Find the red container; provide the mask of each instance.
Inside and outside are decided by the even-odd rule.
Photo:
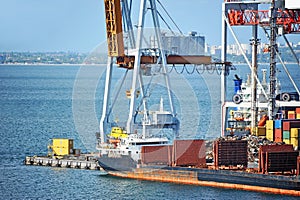
[[[290,121],[284,121],[283,124],[283,131],[289,131],[290,129]]]
[[[300,114],[300,108],[296,108],[296,112],[295,110],[296,114]]]
[[[205,166],[206,162],[206,154],[205,141],[203,140],[176,140],[174,141],[173,150],[173,164],[176,166]]]
[[[282,142],[282,130],[280,129],[275,129],[274,135],[275,137],[275,142]]]
[[[142,153],[141,157],[142,159],[142,164],[148,164],[167,165],[171,165],[172,159],[172,152],[173,146],[171,145],[166,145],[162,146],[143,146],[142,149]]]

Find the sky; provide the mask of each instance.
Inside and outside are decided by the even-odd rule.
[[[1,0],[0,5],[1,9],[0,14],[1,23],[0,27],[0,51],[29,51],[33,52],[42,51],[60,51],[87,52],[91,51],[99,44],[105,42],[106,37],[104,7],[104,0]],[[191,31],[195,31],[206,37],[206,42],[210,45],[221,45],[221,16],[223,0],[183,0],[179,1],[171,0],[160,0],[168,11],[176,23],[185,34]],[[241,42],[249,42],[250,36],[249,30],[245,29],[240,32]],[[139,0],[133,0],[134,3],[138,4]],[[137,23],[137,19],[133,19],[133,23]],[[135,12],[139,12],[136,8]]]

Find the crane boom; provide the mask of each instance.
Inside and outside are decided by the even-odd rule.
[[[123,57],[124,55],[124,44],[123,40],[122,23],[122,16],[120,0],[104,0],[105,9],[106,21],[107,40],[108,48],[108,55],[112,57],[119,57],[119,56]]]

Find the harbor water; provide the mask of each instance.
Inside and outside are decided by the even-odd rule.
[[[117,178],[105,175],[99,171],[35,166],[27,166],[22,163],[26,156],[47,155],[47,146],[52,138],[70,138],[74,139],[76,149],[80,149],[84,152],[93,151],[96,143],[95,134],[99,129],[97,124],[101,114],[101,103],[102,105],[104,75],[102,74],[104,67],[99,66],[53,65],[2,65],[0,69],[0,188],[0,199],[242,199],[297,199],[296,197],[292,197],[252,192],[186,185],[135,180]],[[207,138],[216,137],[216,133],[209,134],[202,128],[206,126],[204,118],[200,115],[200,121],[204,122],[198,126],[197,130],[200,134],[185,135],[191,137]],[[231,90],[234,91],[233,74],[237,73],[243,76],[250,70],[245,66],[241,66],[235,72],[231,73],[228,79]],[[198,75],[186,75],[192,88],[196,88],[194,92],[198,96],[199,88]],[[198,103],[203,114],[212,113],[212,110],[202,110],[201,106],[207,107],[208,102],[204,102],[198,97]],[[300,78],[297,66],[292,66],[293,73],[296,83],[300,84]],[[282,87],[289,81],[282,81]],[[116,82],[120,79],[116,78],[112,81]],[[175,82],[171,87],[177,87]],[[187,114],[186,121],[190,120]],[[160,94],[157,98],[159,103]],[[186,96],[187,100],[191,96]],[[217,119],[215,125],[219,123]]]

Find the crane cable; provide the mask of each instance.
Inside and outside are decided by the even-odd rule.
[[[160,5],[169,18],[175,26],[180,33],[182,36],[183,34],[183,33],[175,22],[170,15],[163,5],[160,1],[161,0],[157,0],[157,1]]]

